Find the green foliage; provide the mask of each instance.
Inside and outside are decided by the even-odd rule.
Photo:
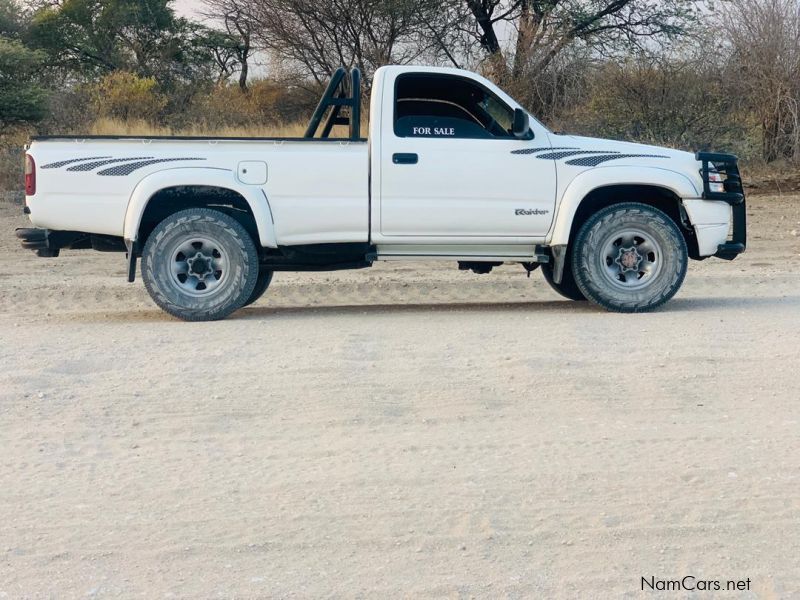
[[[35,77],[44,59],[42,54],[25,47],[21,42],[0,36],[0,128],[5,129],[12,125],[37,122],[45,117],[47,96],[45,90],[36,83]]]
[[[56,64],[89,74],[105,71],[128,68],[137,64],[142,69],[149,68],[148,62],[157,47],[162,28],[169,30],[172,24],[172,13],[167,9],[165,0],[66,0],[59,5],[46,7],[35,14],[31,39],[50,54]]]
[[[33,43],[47,52],[52,65],[66,73],[84,80],[91,80],[116,70],[132,72],[142,77],[155,77],[163,87],[209,77],[215,63],[207,47],[206,28],[198,24],[176,17],[171,6],[173,0],[65,0],[58,5],[44,7],[35,14],[30,36]]]
[[[89,94],[97,116],[123,120],[133,120],[156,121],[167,104],[167,98],[157,91],[157,81],[151,77],[145,78],[132,73],[116,71],[105,76],[89,88]]]
[[[12,0],[0,0],[0,36],[8,38],[17,38],[24,29],[24,15],[20,7]]]

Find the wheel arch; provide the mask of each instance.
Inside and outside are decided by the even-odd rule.
[[[240,185],[234,178],[231,171],[220,169],[177,168],[160,171],[142,179],[134,189],[127,206],[123,230],[125,242],[137,242],[142,247],[148,235],[159,222],[171,214],[187,208],[217,208],[237,219],[245,228],[257,244],[263,247],[277,247],[271,211],[267,197],[260,188]]]
[[[603,169],[602,179],[592,170],[578,176],[567,188],[560,203],[548,241],[551,246],[565,246],[570,244],[580,227],[589,216],[608,206],[625,202],[636,202],[652,206],[663,211],[674,221],[685,238],[691,258],[699,258],[698,245],[694,230],[683,206],[682,199],[697,196],[697,191],[689,179],[678,173],[661,169],[635,169],[628,167]]]

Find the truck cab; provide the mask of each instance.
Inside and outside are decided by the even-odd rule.
[[[312,116],[304,138],[35,137],[26,156],[26,210],[36,228],[17,230],[23,244],[44,256],[57,256],[61,249],[116,249],[127,252],[129,280],[133,281],[140,257],[145,285],[156,303],[169,313],[187,320],[219,319],[256,300],[267,290],[275,271],[362,268],[379,261],[446,260],[483,275],[504,262],[521,263],[528,273],[540,267],[547,282],[564,297],[622,312],[653,310],[671,298],[682,285],[689,259],[734,258],[746,248],[745,200],[736,158],[725,154],[697,153],[616,141],[554,134],[496,85],[476,73],[451,68],[386,66],[374,73],[367,139],[361,136],[360,72],[337,69]]]
[[[434,244],[515,245],[524,246],[543,242],[552,224],[556,198],[557,173],[554,161],[524,160],[525,153],[537,147],[551,148],[550,136],[546,129],[497,87],[473,74],[451,69],[410,70],[397,67],[379,69],[376,75],[377,92],[373,95],[371,113],[383,116],[371,123],[372,157],[372,197],[380,199],[372,206],[373,238],[377,244]],[[524,120],[518,131],[514,130],[515,117]]]

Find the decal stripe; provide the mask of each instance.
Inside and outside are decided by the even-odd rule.
[[[623,154],[618,151],[610,150],[584,150],[574,147],[554,147],[550,148],[543,148],[523,149],[511,151],[512,154],[527,155],[535,154],[537,159],[546,160],[560,160],[571,156],[590,155],[593,156],[583,156],[566,161],[566,164],[571,166],[594,167],[605,162],[619,159],[630,158],[670,158],[663,155],[639,154]]]
[[[606,155],[583,157],[570,160],[565,163],[568,165],[575,166],[594,167],[604,162],[627,158],[661,158],[665,159],[670,157],[661,155],[639,154],[606,154]]]
[[[169,158],[145,160],[116,166],[98,171],[97,175],[106,176],[123,176],[128,175],[134,171],[144,167],[159,163],[178,161],[189,161],[206,160],[205,158],[187,157],[182,157],[180,158]]]
[[[611,154],[619,154],[619,152],[609,151],[574,150],[569,151],[564,151],[547,153],[538,155],[536,158],[544,160],[559,160],[571,156],[586,154],[602,154],[606,155]]]
[[[88,171],[98,167],[110,164],[122,162],[146,160],[147,159],[152,159],[152,156],[146,156],[144,157],[140,157],[122,158],[90,162],[72,166],[67,168],[66,171]]]
[[[579,148],[573,147],[548,147],[543,148],[526,149],[514,150],[510,152],[513,154],[522,155],[526,155],[533,154],[541,152],[548,152],[556,150],[576,150]]]
[[[40,167],[42,169],[49,169],[58,168],[70,164],[78,162],[106,159],[113,158],[109,156],[98,156],[96,157],[91,157],[74,159],[66,160],[61,161],[47,164]]]

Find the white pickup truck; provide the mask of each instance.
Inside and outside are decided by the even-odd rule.
[[[505,262],[519,263],[529,272],[540,266],[549,285],[570,300],[587,300],[613,311],[635,312],[653,309],[673,297],[683,282],[689,260],[713,256],[730,260],[746,249],[745,199],[735,156],[699,153],[552,133],[494,84],[475,73],[455,69],[389,66],[376,71],[372,88],[368,139],[361,138],[360,72],[337,69],[312,118],[304,139],[146,137],[34,137],[26,156],[26,212],[36,227],[16,230],[24,246],[52,258],[63,248],[127,251],[129,281],[133,281],[139,256],[145,286],[159,307],[182,320],[219,320],[263,295],[276,270],[327,270],[368,267],[375,261],[447,260],[481,274]],[[348,126],[347,137],[330,137],[339,126]]]

